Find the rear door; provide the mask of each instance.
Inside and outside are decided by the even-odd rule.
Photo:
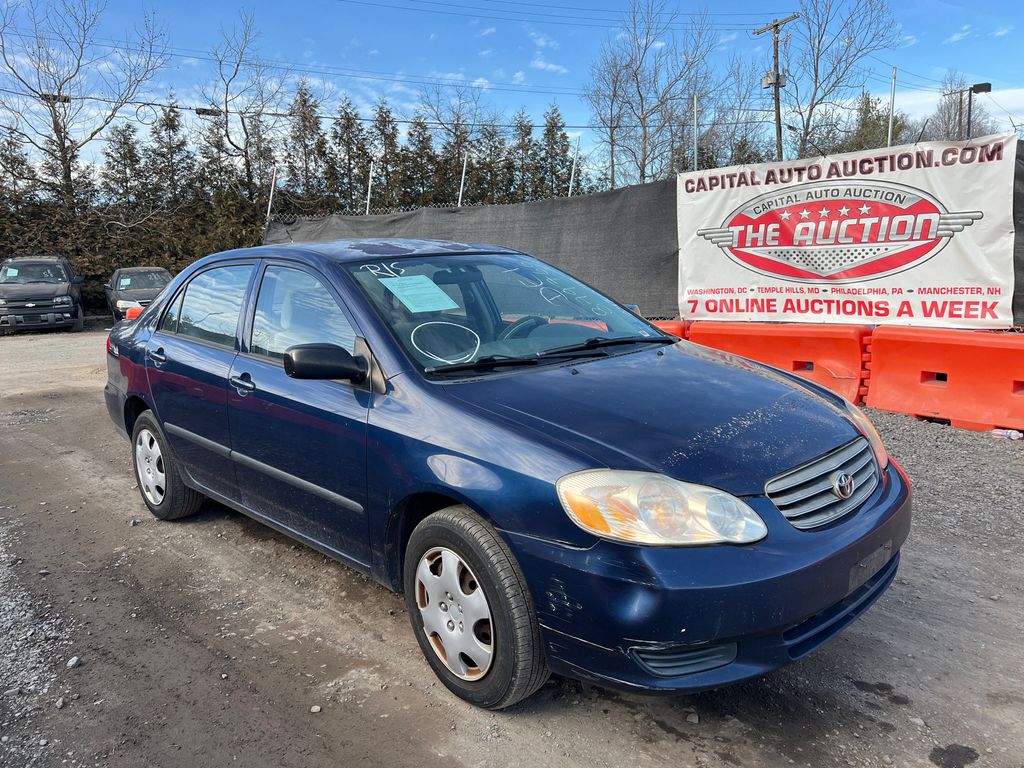
[[[156,411],[172,449],[191,477],[206,490],[233,499],[239,498],[234,467],[231,459],[227,403],[228,380],[232,363],[237,354],[239,321],[248,286],[255,271],[256,262],[251,261],[215,265],[197,274],[177,293],[146,346],[146,371]]]
[[[338,344],[353,353],[357,334],[350,317],[327,279],[316,271],[290,262],[264,265],[247,337],[231,369],[228,399],[233,456],[243,501],[251,510],[365,567],[369,562],[368,534],[364,508],[366,495],[366,434],[370,392],[343,381],[298,380],[289,378],[283,368],[283,353],[292,345],[317,342]]]

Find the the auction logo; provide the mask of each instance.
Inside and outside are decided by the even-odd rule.
[[[838,283],[875,279],[917,266],[937,254],[954,235],[984,216],[981,211],[949,212],[938,200],[923,190],[891,182],[846,180],[797,185],[758,196],[731,213],[721,227],[697,230],[697,234],[720,248],[730,259],[751,271],[795,282]]]

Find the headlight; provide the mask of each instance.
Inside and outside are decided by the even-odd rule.
[[[655,545],[695,545],[717,543],[751,543],[761,539],[768,533],[765,524],[756,513],[736,497],[716,489],[675,480],[655,473],[604,469],[578,472],[561,478],[557,484],[559,498],[569,517],[581,528],[600,537],[631,543]]]
[[[855,425],[868,441],[874,453],[880,469],[885,469],[889,460],[886,448],[880,435],[868,417],[856,406],[846,401],[847,412]]]
[[[7,300],[2,298],[0,298],[0,306],[4,306],[7,304]]]
[[[134,307],[140,307],[141,305],[139,302],[130,300],[119,300],[115,303],[118,310],[125,310]]]
[[[54,299],[54,305],[71,305],[73,302],[72,297],[68,295],[63,296],[59,296]]]

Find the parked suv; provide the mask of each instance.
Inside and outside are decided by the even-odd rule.
[[[138,488],[152,514],[165,521],[195,513],[205,497],[218,500],[404,593],[412,629],[427,661],[450,691],[481,707],[504,708],[537,690],[550,671],[628,691],[692,691],[720,686],[774,670],[819,648],[863,613],[892,584],[911,523],[910,484],[863,413],[837,395],[792,374],[669,336],[603,294],[535,258],[501,247],[439,242],[393,240],[264,246],[212,255],[189,266],[134,322],[117,324],[108,338],[106,404],[116,427],[130,439]]]
[[[69,260],[61,256],[23,256],[6,259],[0,264],[0,333],[21,329],[52,328],[67,328],[80,332],[84,326],[81,286],[84,278],[76,274]]]

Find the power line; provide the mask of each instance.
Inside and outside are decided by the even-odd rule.
[[[524,2],[517,0],[481,0],[487,3],[496,3],[506,5],[528,6],[566,10],[574,10],[623,15],[623,11],[614,9],[602,9],[583,6],[561,5],[548,3]],[[731,12],[713,11],[700,11],[699,16],[735,16],[761,17],[767,14],[776,14],[787,13],[785,11]],[[655,13],[656,16],[676,16],[674,12],[664,11]]]
[[[125,107],[173,108],[181,112],[214,111],[204,106],[189,106],[181,104],[144,100],[123,101]],[[226,114],[244,117],[292,118],[300,115],[295,112],[266,111],[251,113],[229,109]],[[464,122],[460,125],[467,129],[489,128],[512,129],[527,126],[520,123]],[[424,119],[420,120],[391,117],[396,124],[410,125],[419,122],[433,128],[446,128],[448,124],[440,121]],[[755,120],[712,121],[704,126],[732,126],[761,124],[769,121],[763,118]],[[121,103],[116,100],[99,96],[69,95],[67,99],[75,101],[93,101],[101,103],[114,104]],[[594,130],[604,126],[589,124],[563,125],[564,130]],[[0,87],[0,92],[32,99],[33,95]],[[334,120],[338,116],[322,113],[313,113],[317,120]],[[373,123],[375,118],[358,115],[354,118],[363,123]],[[530,129],[543,129],[545,124],[529,124]],[[618,126],[626,130],[641,127],[630,125]],[[748,109],[743,112],[762,112],[767,110]],[[220,115],[226,113],[222,110],[214,110]]]
[[[517,22],[528,22],[543,24],[610,29],[619,27],[620,23],[586,23],[582,21],[561,21],[542,19],[490,15],[477,12],[469,13],[464,12],[386,4],[364,0],[337,0],[340,2],[355,5],[380,8],[395,11],[409,11],[461,17]],[[419,3],[440,6],[447,8],[465,8],[473,9],[477,7],[431,0],[419,0]],[[746,30],[749,25],[738,24],[715,24],[703,25],[709,28],[723,30]],[[694,29],[703,28],[702,25],[669,25],[674,29]],[[600,21],[589,17],[578,17],[566,16],[562,18],[586,18],[592,21]],[[510,10],[498,12],[511,13],[522,13]],[[602,20],[608,22],[612,20]]]

